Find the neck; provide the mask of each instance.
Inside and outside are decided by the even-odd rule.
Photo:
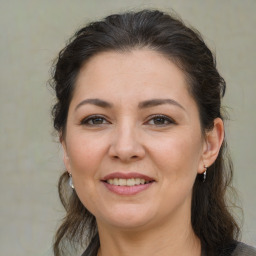
[[[99,252],[98,256],[110,256],[108,255],[125,256],[131,255],[136,256],[151,256],[156,255],[160,256],[175,255],[184,256],[188,255],[193,256],[201,256],[201,244],[199,239],[193,231],[191,224],[190,217],[189,219],[178,221],[171,223],[164,221],[162,225],[158,225],[149,229],[145,229],[141,228],[136,230],[121,230],[115,227],[107,228],[102,225],[98,225],[101,246]]]

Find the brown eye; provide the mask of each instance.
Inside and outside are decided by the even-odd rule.
[[[155,115],[157,116],[152,116],[154,117],[150,119],[147,123],[151,125],[161,126],[170,125],[168,124],[173,124],[175,123],[174,120],[173,120],[170,118],[164,115]]]
[[[109,123],[104,117],[100,116],[91,116],[89,117],[88,117],[82,120],[81,123],[83,125],[94,126],[95,124],[95,126]]]

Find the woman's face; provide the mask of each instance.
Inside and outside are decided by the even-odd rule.
[[[122,228],[134,228],[152,226],[186,217],[190,219],[192,187],[197,174],[204,172],[203,151],[206,146],[201,133],[198,108],[195,102],[188,92],[185,76],[179,68],[169,60],[157,52],[144,49],[125,53],[111,52],[100,53],[89,60],[80,71],[69,110],[65,135],[62,143],[65,151],[64,161],[68,171],[72,173],[75,189],[82,203],[96,218],[98,225],[104,225]]]

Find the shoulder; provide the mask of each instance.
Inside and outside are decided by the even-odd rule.
[[[245,244],[241,242],[239,242],[236,247],[232,254],[232,256],[256,256],[256,248],[253,247]]]

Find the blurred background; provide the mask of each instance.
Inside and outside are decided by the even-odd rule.
[[[35,1],[31,0],[0,0],[0,50],[1,54],[0,65],[0,186],[0,255],[13,256],[52,256],[52,240],[54,233],[63,214],[57,195],[57,183],[58,177],[63,169],[62,158],[62,152],[57,142],[57,138],[52,135],[53,130],[50,115],[50,109],[54,99],[53,95],[47,84],[50,74],[50,68],[53,60],[70,36],[80,27],[90,21],[98,19],[112,13],[145,8],[159,8],[165,11],[174,10],[187,22],[199,30],[212,50],[216,52],[218,69],[227,81],[227,92],[224,103],[230,114],[230,120],[226,127],[228,139],[235,168],[235,178],[234,183],[238,190],[244,212],[244,219],[242,241],[256,246],[256,129],[256,48],[256,0],[192,0],[128,0],[54,0]]]

